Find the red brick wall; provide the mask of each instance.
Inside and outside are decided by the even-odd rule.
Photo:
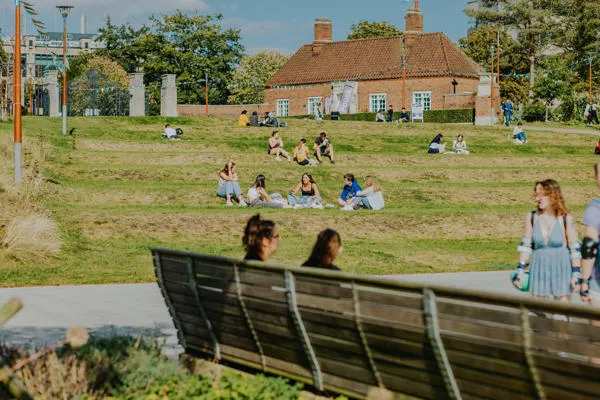
[[[406,84],[407,99],[405,104],[408,110],[411,105],[413,92],[422,91],[432,91],[432,109],[437,110],[448,108],[465,108],[472,107],[475,101],[457,100],[453,103],[447,104],[445,95],[453,93],[452,83],[452,77],[439,77],[435,78],[425,78],[407,79]],[[307,107],[308,97],[326,97],[332,94],[331,84],[317,84],[281,89],[266,89],[265,100],[271,110],[275,110],[275,99],[290,99],[290,115],[300,115],[307,114]],[[391,80],[375,80],[359,81],[358,86],[358,112],[369,112],[369,94],[387,93],[387,105],[393,104],[395,110],[400,110],[402,106],[402,79],[395,79]],[[469,92],[476,93],[479,82],[479,78],[468,78],[454,77],[458,83],[457,93]]]
[[[209,105],[209,114],[212,116],[227,116],[236,117],[240,115],[242,110],[247,110],[249,115],[251,115],[253,111],[257,111],[261,116],[267,111],[274,111],[269,109],[266,103],[261,104],[243,105]],[[177,105],[178,116],[205,116],[205,105]]]
[[[448,94],[444,96],[444,109],[454,109],[475,108],[476,102],[476,97],[475,93],[470,94],[466,94]]]

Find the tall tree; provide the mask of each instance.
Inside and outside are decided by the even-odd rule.
[[[556,20],[554,10],[554,4],[557,0],[512,0],[506,1],[487,2],[488,7],[472,10],[468,9],[464,12],[468,15],[488,24],[497,24],[507,29],[515,38],[520,45],[518,49],[523,56],[527,57],[529,64],[529,75],[530,95],[533,95],[532,89],[535,83],[536,64],[540,55],[553,43],[559,25]]]
[[[263,50],[251,55],[247,55],[243,57],[239,65],[232,74],[232,81],[229,87],[231,94],[228,99],[229,104],[255,104],[264,102],[264,85],[272,75],[286,63],[289,57],[276,50]]]
[[[353,40],[351,39],[370,38],[402,35],[404,33],[395,26],[386,21],[380,22],[362,21],[357,24],[352,24],[350,34],[349,32],[346,39]]]

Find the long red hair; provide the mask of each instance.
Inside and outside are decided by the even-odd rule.
[[[539,181],[535,183],[534,188],[534,194],[535,196],[535,191],[538,185],[542,188],[544,194],[549,197],[550,201],[550,205],[555,212],[557,216],[561,216],[569,214],[570,212],[567,208],[558,182],[552,179],[546,179],[548,180]]]

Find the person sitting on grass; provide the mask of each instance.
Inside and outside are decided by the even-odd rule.
[[[179,136],[177,134],[177,130],[170,126],[170,124],[166,124],[164,128],[164,132],[161,136],[170,140],[180,140]]]
[[[386,120],[386,122],[394,122],[393,115],[394,114],[393,107],[392,105],[389,105],[389,107],[387,111]]]
[[[324,208],[321,204],[322,199],[319,192],[318,186],[310,173],[306,172],[301,176],[301,182],[292,190],[290,192],[288,196],[288,204],[294,208],[301,208],[305,207],[318,208]],[[299,191],[301,192],[301,196],[295,195]]]
[[[258,111],[253,111],[251,116],[250,117],[249,122],[250,126],[257,127],[259,126],[260,122],[260,118],[257,112]]]
[[[362,208],[375,210],[379,210],[384,208],[384,201],[382,192],[382,188],[376,181],[373,176],[366,176],[365,181],[366,189],[358,191],[353,199],[353,208],[356,209]]]
[[[266,179],[263,174],[259,174],[256,178],[254,184],[248,189],[247,196],[247,203],[249,207],[278,208],[284,208],[284,202],[282,196],[276,193],[269,195],[266,190]]]
[[[283,149],[283,143],[278,131],[273,131],[271,137],[268,142],[268,153],[271,155],[275,155],[275,161],[281,161],[280,154],[287,158],[288,162],[291,162],[291,158],[288,152]]]
[[[326,131],[322,131],[319,136],[315,139],[314,144],[314,149],[316,157],[320,165],[322,162],[322,156],[328,156],[332,164],[335,164],[333,147],[330,141],[327,137]]]
[[[220,172],[217,193],[216,191],[217,196],[221,197],[226,199],[226,206],[233,206],[232,197],[236,198],[239,205],[243,207],[247,205],[243,198],[242,191],[238,182],[237,168],[235,163],[231,159]]]
[[[245,127],[250,125],[249,120],[247,114],[247,110],[243,110],[240,115],[239,119],[238,120],[238,126],[241,127]]]
[[[445,152],[445,144],[442,144],[441,142],[443,138],[443,134],[437,134],[434,138],[430,143],[428,150],[429,155],[430,154],[444,154]]]
[[[341,193],[338,199],[338,203],[342,209],[350,211],[354,209],[354,204],[353,199],[357,194],[362,189],[356,180],[353,174],[349,173],[344,175],[344,185]]]
[[[522,122],[519,121],[517,125],[514,129],[512,138],[513,138],[515,144],[525,144],[528,142],[527,137],[524,132],[522,128]]]
[[[456,136],[458,137],[453,141],[452,153],[457,154],[463,154],[467,155],[470,154],[467,147],[466,142],[462,134],[460,134]]]
[[[600,139],[599,139],[594,151],[594,154],[600,154]]]
[[[264,122],[263,126],[270,127],[279,127],[279,122],[277,118],[273,113],[269,112],[268,115],[268,116]]]
[[[310,256],[302,265],[303,266],[335,270],[339,270],[341,269],[333,264],[333,263],[338,256],[342,253],[343,249],[341,238],[337,231],[328,228],[319,233]]]
[[[293,159],[300,165],[304,166],[309,165],[311,166],[317,164],[311,160],[308,148],[306,145],[306,139],[302,138],[299,143],[295,148],[293,152]]]
[[[411,122],[410,121],[410,116],[408,112],[407,112],[405,108],[402,108],[400,113],[398,122],[403,123]]]
[[[385,122],[385,118],[384,111],[383,109],[377,112],[375,118],[376,122]]]
[[[244,259],[248,260],[267,261],[271,255],[277,251],[280,237],[277,231],[275,223],[270,220],[261,219],[260,213],[249,219],[245,228],[242,243],[246,252]]]

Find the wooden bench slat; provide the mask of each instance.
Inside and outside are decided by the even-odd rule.
[[[572,341],[567,338],[552,337],[541,335],[534,331],[531,337],[531,344],[533,348],[541,349],[545,349],[546,351],[561,352],[569,354],[578,355],[589,357],[596,357],[600,358],[600,346],[593,343],[587,343]]]
[[[570,374],[566,376],[564,373],[559,373],[542,368],[538,368],[540,378],[544,385],[579,393],[587,395],[590,398],[595,396],[600,397],[600,383],[597,376],[596,379],[588,379],[575,375]]]
[[[494,340],[491,339],[477,338],[465,335],[453,333],[454,334],[444,333],[442,336],[442,340],[447,351],[451,350],[503,359],[507,361],[515,362],[522,365],[526,365],[525,359],[522,346]]]
[[[339,299],[352,299],[353,294],[351,288],[344,287],[342,282],[331,281],[327,280],[312,278],[299,275],[295,277],[295,285],[297,293],[300,293],[325,297],[329,297]]]
[[[454,319],[448,319],[440,316],[438,320],[440,330],[442,334],[456,333],[484,339],[488,338],[492,338],[497,341],[502,341],[510,343],[521,343],[521,334],[520,329],[488,325],[484,324],[477,324]]]
[[[511,391],[510,388],[500,388],[463,379],[456,378],[456,380],[460,391],[466,393],[478,396],[482,396],[491,399],[530,400],[536,396]]]
[[[332,375],[336,375],[348,378],[355,381],[368,385],[377,386],[377,383],[369,369],[364,367],[359,366],[354,363],[345,363],[345,362],[333,359],[329,359],[323,356],[324,357],[319,357],[319,363],[323,372],[326,372]]]
[[[526,366],[515,362],[471,353],[466,353],[447,349],[447,355],[450,362],[453,366],[456,365],[467,367],[471,367],[489,373],[497,373],[519,378],[522,378],[528,376],[529,372]]]
[[[513,393],[513,392],[528,396],[529,398],[536,397],[535,386],[529,381],[527,373],[519,377],[510,377],[492,372],[490,373],[480,370],[457,365],[452,365],[452,370],[454,375],[457,380],[465,381],[469,381],[481,386],[488,386],[507,391]]]
[[[489,304],[473,303],[464,302],[453,300],[446,300],[442,298],[438,298],[436,304],[439,316],[447,318],[452,317],[458,318],[474,323],[483,322],[496,323],[502,325],[520,326],[521,322],[520,310],[507,307],[490,306]]]
[[[380,305],[384,305],[388,307],[394,307],[410,309],[417,309],[422,310],[423,306],[420,294],[416,294],[412,293],[379,288],[361,285],[357,285],[358,296],[361,303],[373,303],[372,306]]]
[[[551,318],[536,316],[532,316],[529,318],[531,327],[537,334],[545,335],[543,334],[554,335],[558,333],[568,335],[568,340],[573,340],[587,343],[594,342],[600,342],[600,326],[592,325],[589,320],[573,320],[569,321],[557,320]]]
[[[596,364],[592,364],[589,360],[579,360],[567,359],[554,354],[543,352],[534,351],[532,355],[535,365],[546,370],[563,374],[567,376],[573,375],[579,377],[585,378],[587,380],[596,380],[600,375],[600,365]]]
[[[448,396],[445,388],[414,380],[408,377],[393,375],[382,372],[380,373],[384,386],[388,389],[399,393],[403,393],[423,399],[440,400],[447,400]]]
[[[424,326],[424,322],[421,310],[416,310],[402,309],[394,307],[388,307],[372,303],[366,302],[360,304],[361,318],[373,318],[413,326]]]

